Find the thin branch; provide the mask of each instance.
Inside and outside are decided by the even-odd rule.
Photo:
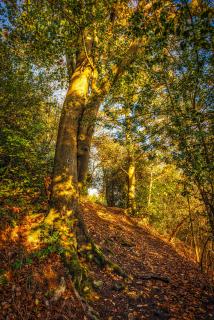
[[[88,54],[86,45],[85,40],[84,34],[85,33],[81,32],[82,33],[82,37],[83,45],[86,57],[92,69],[93,70],[94,70],[94,66]]]
[[[120,169],[125,173],[128,175],[128,172],[121,166],[120,165]]]

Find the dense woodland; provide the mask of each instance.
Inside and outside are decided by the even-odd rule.
[[[111,0],[107,1],[71,0],[0,0],[0,84],[0,195],[1,245],[0,288],[2,313],[1,319],[212,319],[214,310],[199,307],[185,313],[176,309],[174,317],[165,311],[155,311],[151,301],[137,303],[137,298],[130,297],[130,283],[139,285],[133,267],[128,267],[122,257],[123,249],[131,250],[127,255],[138,252],[133,246],[144,241],[160,241],[155,248],[157,256],[166,245],[169,253],[161,263],[148,272],[140,270],[151,291],[155,280],[165,284],[173,282],[163,273],[171,264],[170,259],[175,253],[184,259],[187,267],[179,267],[177,274],[183,269],[192,267],[200,282],[203,290],[213,291],[214,245],[213,126],[213,16],[214,6],[212,0]],[[20,295],[10,298],[19,286],[24,298],[24,284],[23,275],[43,268],[44,263],[49,263],[44,270],[55,270],[59,284],[46,295],[43,287],[44,306],[34,291],[31,310],[22,302],[19,309],[14,309]],[[122,300],[115,300],[113,311],[107,311],[95,301],[104,298],[106,274],[117,282],[113,284],[115,292],[128,292],[129,298],[136,302],[124,317],[121,308]],[[130,223],[134,226],[133,233],[123,232],[122,249],[114,251],[114,246],[118,241],[117,232],[110,240],[106,238],[119,225],[124,226]],[[61,293],[63,285],[71,291],[75,300],[68,309],[74,306],[73,315],[63,314],[67,301]],[[149,311],[136,311],[137,305],[147,306]],[[197,283],[186,276],[193,289],[197,290]],[[50,301],[56,304],[55,309],[50,307]],[[107,225],[100,224],[102,217]]]

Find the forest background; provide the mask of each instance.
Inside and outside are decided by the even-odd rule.
[[[213,129],[212,125],[213,97],[213,16],[213,1],[93,1],[48,1],[1,1],[1,48],[0,71],[1,87],[0,160],[1,184],[0,199],[3,206],[2,217],[9,215],[11,225],[16,224],[16,215],[30,197],[36,210],[41,210],[50,201],[52,209],[61,214],[65,207],[65,202],[69,204],[66,210],[74,209],[81,196],[108,206],[124,208],[126,214],[137,218],[145,224],[151,225],[176,245],[184,241],[189,250],[204,271],[209,273],[213,266],[214,207],[213,174]],[[59,185],[57,178],[63,169],[66,173]],[[59,196],[58,189],[67,191],[69,195]],[[59,143],[58,125],[64,133]],[[65,102],[60,98],[67,91]],[[71,196],[71,185],[74,190]],[[56,142],[58,147],[55,155]]]

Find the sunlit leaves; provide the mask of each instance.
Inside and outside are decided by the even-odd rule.
[[[51,95],[54,88],[49,82],[52,78],[43,70],[35,70],[28,59],[23,59],[13,51],[6,41],[1,44],[1,56],[0,77],[2,85],[1,88],[1,96],[0,100],[1,106],[0,114],[1,118],[0,154],[1,174],[1,182],[6,187],[15,189],[17,185],[20,188],[30,186],[38,188],[42,186],[43,182],[42,180],[52,162],[53,154],[53,145],[55,137],[55,129],[58,118],[58,112],[54,100],[50,100]]]

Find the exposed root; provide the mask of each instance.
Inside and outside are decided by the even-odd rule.
[[[128,278],[128,276],[120,266],[119,268],[119,265],[113,262],[105,256],[101,249],[96,245],[92,242],[92,251],[94,255],[94,260],[102,267],[108,267],[114,272],[120,276],[124,278]]]
[[[58,211],[54,209],[50,210],[48,215],[43,223],[41,235],[43,236],[43,241],[56,248],[56,250],[60,255],[65,266],[72,277],[73,283],[75,288],[81,296],[86,297],[93,289],[93,282],[90,278],[86,267],[81,260],[88,260],[93,261],[101,267],[107,267],[115,273],[124,278],[128,278],[128,275],[115,263],[110,260],[94,242],[89,234],[83,218],[82,212],[77,204],[74,216],[70,217],[64,216]]]
[[[81,296],[80,295],[77,290],[76,290],[74,286],[73,288],[74,292],[77,299],[80,303],[84,312],[84,313],[87,317],[90,320],[100,320],[100,318],[99,313],[92,308],[85,299]]]
[[[62,260],[65,266],[68,270],[72,278],[74,286],[79,293],[80,294],[84,296],[86,296],[91,290],[92,286],[92,282],[88,275],[87,269],[86,267],[82,265],[76,252],[72,252],[74,253],[68,255],[68,254],[61,253]]]
[[[166,283],[170,283],[170,279],[168,277],[156,274],[155,274],[149,273],[151,274],[142,275],[137,277],[138,279],[143,280],[158,280]]]
[[[84,221],[82,212],[80,208],[81,207],[78,207],[77,214],[78,219],[79,237],[79,243],[82,243],[82,249],[80,244],[79,253],[86,251],[86,256],[90,257],[89,260],[93,261],[99,265],[101,267],[108,267],[114,272],[120,276],[124,278],[128,278],[128,276],[117,264],[112,262],[111,260],[107,258],[100,248],[95,244],[93,240],[89,234]]]

